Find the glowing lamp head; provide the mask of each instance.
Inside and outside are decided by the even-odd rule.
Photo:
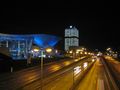
[[[58,53],[58,50],[56,50],[55,53]]]
[[[80,51],[76,51],[76,54],[80,53],[78,52]]]
[[[34,52],[38,52],[40,50],[38,49],[33,49]]]
[[[69,53],[73,53],[71,50]]]
[[[83,52],[80,52],[80,54],[83,54]]]
[[[89,52],[88,54],[90,55],[92,53]]]
[[[84,53],[87,54],[87,52]]]
[[[107,48],[107,51],[110,51],[111,49],[112,48]]]
[[[48,53],[52,52],[52,48],[46,48],[46,52]]]

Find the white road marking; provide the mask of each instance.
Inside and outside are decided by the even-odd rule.
[[[98,85],[97,90],[105,90],[104,85],[104,81],[100,79],[98,79],[97,85],[98,83],[97,87]]]

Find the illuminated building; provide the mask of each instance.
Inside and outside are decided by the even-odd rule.
[[[32,46],[34,44],[41,48],[51,47],[55,47],[54,46],[60,39],[59,37],[51,35],[43,34],[31,34],[23,35],[7,34],[1,34],[0,32],[0,47],[5,47],[9,48],[9,50],[13,59],[27,59],[28,57],[29,52],[31,52]]]
[[[79,46],[79,32],[77,28],[70,26],[69,28],[65,29],[65,49],[64,47],[65,51],[69,50],[69,47],[72,46]]]

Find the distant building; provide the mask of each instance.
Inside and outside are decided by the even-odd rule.
[[[8,34],[4,34],[0,33],[0,47],[3,48],[1,47],[6,47],[8,48],[12,58],[15,59],[26,59],[28,58],[28,54],[32,51],[32,47],[34,43],[36,45],[39,47],[45,49],[43,48],[50,47],[54,47],[55,45],[60,39],[59,37],[53,35],[43,34],[36,34],[22,35]]]
[[[77,28],[72,26],[70,26],[70,27],[65,29],[65,46],[64,47],[65,51],[69,50],[69,47],[72,46],[79,46],[79,32]]]

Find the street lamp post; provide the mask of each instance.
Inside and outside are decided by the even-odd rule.
[[[73,87],[74,85],[74,80],[75,82],[74,75],[75,77],[74,72],[74,66],[73,69]]]
[[[43,50],[41,50],[41,90],[42,90],[43,86]]]
[[[44,59],[43,54],[44,56],[43,52],[44,53],[44,49],[41,49],[41,90],[43,90],[43,57]],[[52,49],[50,48],[46,48],[45,51],[48,53],[52,52]]]

